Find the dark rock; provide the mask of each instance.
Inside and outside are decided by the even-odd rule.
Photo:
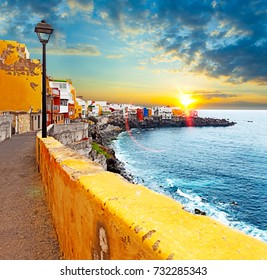
[[[236,206],[238,206],[238,203],[236,201],[232,201],[231,204],[231,205]]]
[[[198,215],[206,215],[206,212],[200,210],[196,208],[195,207],[194,213]]]
[[[121,170],[120,170],[116,161],[114,158],[109,158],[106,160],[107,164],[107,171],[110,171],[111,172],[120,174],[121,172]]]
[[[89,116],[88,119],[89,120],[95,123],[95,125],[98,121],[98,119],[97,118],[93,116]]]

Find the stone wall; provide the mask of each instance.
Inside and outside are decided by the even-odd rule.
[[[206,216],[195,215],[184,210],[182,205],[168,197],[154,192],[143,186],[132,184],[123,179],[120,175],[105,171],[101,166],[63,145],[52,137],[44,138],[38,132],[36,144],[37,159],[48,203],[51,211],[61,250],[65,259],[83,260],[88,259],[128,259],[132,260],[139,259],[146,260],[153,259],[200,260],[267,259],[267,244],[246,235],[223,225]]]
[[[10,115],[0,115],[0,142],[4,141],[6,139],[11,138],[11,132],[12,120],[12,116]]]
[[[48,132],[49,135],[52,136],[60,142],[65,145],[73,145],[73,143],[88,139],[88,125],[87,123],[79,122],[81,123],[63,124],[54,124]]]
[[[14,118],[17,118],[18,125],[18,129],[17,133],[19,134],[29,132],[31,130],[30,127],[30,114],[26,113],[24,114],[14,114]]]

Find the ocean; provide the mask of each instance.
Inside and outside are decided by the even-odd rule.
[[[118,159],[124,163],[127,171],[133,175],[135,181],[155,191],[171,197],[184,205],[187,210],[193,212],[195,208],[205,212],[209,216],[228,226],[232,227],[267,243],[267,114],[267,110],[199,110],[199,117],[225,118],[237,123],[233,126],[225,127],[188,127],[176,128],[134,129],[121,133],[112,144]]]

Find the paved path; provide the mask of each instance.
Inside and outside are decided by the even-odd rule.
[[[0,143],[0,260],[18,260],[32,260],[41,259],[43,260],[60,259],[59,247],[57,241],[55,232],[52,225],[51,214],[48,210],[35,159],[35,133],[31,132],[19,135],[13,135],[11,139],[6,140]]]

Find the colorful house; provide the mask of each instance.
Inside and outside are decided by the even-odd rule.
[[[182,109],[175,107],[173,109],[172,107],[172,112],[173,116],[180,117],[178,116],[183,116],[184,113]]]
[[[88,116],[99,116],[100,110],[101,112],[100,106],[98,104],[97,105],[95,101],[89,100],[87,102],[87,110]]]
[[[144,112],[143,108],[137,108],[137,117],[138,121],[143,121],[144,119]]]
[[[154,111],[154,114],[162,117],[162,119],[171,119],[172,117],[172,109],[170,107],[164,106],[158,106],[160,107],[156,107]]]
[[[60,111],[59,113],[64,115],[64,123],[69,123],[71,119],[72,120],[79,117],[78,110],[78,106],[76,100],[76,91],[72,84],[71,80],[60,80],[51,78],[50,77],[49,82],[51,88],[56,88],[60,90]]]
[[[149,115],[149,109],[145,107],[144,110],[144,114],[143,112],[144,117],[148,117]]]

